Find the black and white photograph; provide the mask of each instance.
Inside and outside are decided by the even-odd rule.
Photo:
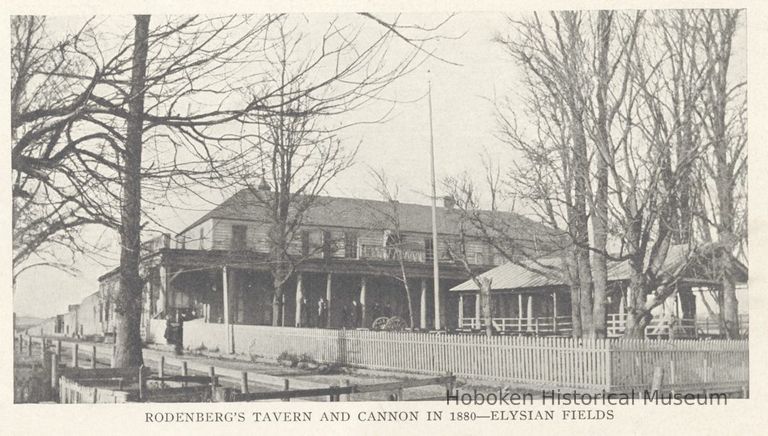
[[[381,404],[350,415],[352,422],[610,419],[618,412],[605,404],[717,405],[750,400],[750,264],[748,231],[747,8],[599,9],[548,9],[545,3],[520,10],[415,12],[236,11],[195,15],[177,3],[173,13],[114,14],[80,9],[58,14],[10,14],[7,18],[9,97],[7,101],[12,248],[7,285],[13,311],[13,386],[13,403],[84,404],[117,403],[231,403],[250,422],[280,420],[278,415],[250,413],[267,402],[285,406],[293,421],[320,420],[321,410],[347,413],[336,404],[304,413],[301,405],[328,402],[375,402]],[[488,414],[467,406],[503,404],[507,397],[552,409],[559,404],[596,405],[584,413],[505,406]],[[182,420],[145,404],[133,419],[143,425]],[[451,405],[445,412],[383,411],[392,402]]]

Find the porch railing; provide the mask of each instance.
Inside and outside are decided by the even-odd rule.
[[[682,319],[674,319],[663,317],[657,317],[652,319],[645,329],[645,338],[689,338],[703,336],[717,336],[721,335],[719,323],[714,318]],[[572,329],[572,321],[570,316],[564,316],[550,317],[512,318],[493,317],[491,322],[495,331],[516,334],[551,335],[569,334]],[[625,333],[627,316],[619,313],[607,314],[606,327],[607,338],[621,337]],[[481,330],[486,326],[485,318],[464,317],[459,320],[459,329]],[[740,332],[742,336],[746,336],[748,332],[748,315],[741,315],[739,323]]]
[[[654,317],[645,328],[645,337],[649,338],[666,337],[697,337],[696,319],[674,319],[666,317]],[[627,315],[619,313],[607,314],[606,327],[608,337],[617,337],[623,335],[626,330]]]
[[[550,316],[548,317],[514,318],[501,318],[495,317],[491,320],[494,330],[499,332],[523,334],[542,335],[554,335],[561,334],[565,335],[569,334],[572,329],[572,321],[570,316],[562,316],[554,317]],[[463,329],[481,330],[487,326],[484,318],[465,317],[460,319],[459,327]]]
[[[158,251],[164,248],[170,248],[171,245],[170,240],[170,234],[164,233],[158,236],[153,238],[146,241],[141,244],[141,253],[144,255],[153,253]]]
[[[696,318],[696,327],[699,335],[710,336],[719,336],[722,334],[719,319],[709,316],[707,317]],[[739,332],[741,337],[747,337],[749,332],[749,319],[748,314],[739,314],[738,318],[739,326]]]
[[[424,250],[409,249],[405,249],[390,247],[386,247],[379,245],[369,245],[361,244],[358,257],[362,259],[387,260],[398,260],[402,257],[403,260],[407,262],[417,262],[424,263],[426,258]]]

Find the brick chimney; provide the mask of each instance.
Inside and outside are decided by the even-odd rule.
[[[455,205],[456,203],[454,197],[450,195],[446,195],[442,197],[443,201],[443,204],[444,208],[448,209],[452,209]]]

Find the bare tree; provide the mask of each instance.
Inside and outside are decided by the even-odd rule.
[[[730,338],[737,338],[740,332],[738,321],[738,302],[735,291],[734,261],[738,248],[746,243],[746,175],[747,171],[746,150],[746,82],[734,78],[729,74],[733,50],[734,37],[739,29],[740,10],[712,10],[704,12],[705,25],[701,36],[706,50],[706,56],[713,60],[712,71],[705,89],[704,103],[701,112],[705,137],[709,145],[700,166],[698,192],[700,206],[696,209],[704,241],[711,241],[710,229],[715,228],[719,247],[712,270],[715,279],[721,281],[722,286],[715,298],[719,305],[718,318],[721,324],[721,330]]]
[[[695,115],[702,109],[704,92],[712,72],[714,56],[706,56],[702,36],[707,28],[704,11],[667,11],[648,14],[601,11],[593,13],[573,12],[551,13],[546,21],[534,13],[530,19],[510,20],[515,36],[496,38],[524,68],[530,95],[522,112],[533,120],[533,133],[520,129],[514,109],[501,114],[501,138],[523,153],[525,165],[519,165],[512,174],[512,183],[551,226],[564,229],[572,236],[574,257],[565,259],[570,279],[578,279],[580,292],[572,297],[582,309],[574,316],[575,332],[580,324],[585,335],[605,335],[605,298],[607,287],[607,261],[627,261],[632,272],[629,282],[629,317],[627,336],[641,336],[654,308],[675,292],[678,277],[663,268],[671,244],[686,244],[693,254],[696,243],[691,236],[694,198],[692,172],[702,156],[701,137],[702,121]]]
[[[409,245],[402,231],[398,197],[399,187],[395,184],[390,183],[384,171],[371,170],[371,176],[375,182],[375,188],[379,195],[388,205],[388,209],[371,211],[376,216],[372,222],[388,231],[392,244],[387,246],[387,250],[392,250],[392,254],[399,266],[400,274],[394,277],[403,285],[407,301],[409,327],[413,329],[415,325],[412,294],[405,264],[408,258],[409,251],[416,248]]]
[[[53,190],[65,183],[56,194],[75,203],[89,220],[117,230],[121,238],[120,287],[116,296],[117,342],[115,361],[118,366],[139,365],[142,361],[139,327],[143,279],[139,274],[142,220],[150,217],[141,202],[152,198],[152,193],[167,192],[168,184],[190,179],[210,162],[209,128],[236,119],[240,114],[256,109],[258,102],[221,102],[207,110],[193,109],[191,102],[202,95],[232,92],[236,85],[224,79],[231,71],[223,71],[259,52],[263,42],[258,37],[272,19],[186,17],[168,20],[150,29],[148,16],[139,16],[134,19],[133,33],[109,37],[101,29],[104,24],[90,20],[77,32],[55,46],[53,61],[39,63],[33,68],[20,68],[30,79],[15,81],[17,114],[12,121],[19,134],[14,144],[13,159],[18,172],[34,176]],[[34,86],[43,103],[26,97]],[[51,176],[52,163],[61,175]],[[31,101],[40,106],[24,105],[24,101]],[[188,102],[185,113],[178,108]]]
[[[262,86],[280,90],[266,100],[275,110],[257,113],[242,120],[247,147],[243,154],[244,165],[224,177],[238,180],[237,184],[249,190],[261,209],[266,211],[269,223],[270,268],[273,280],[273,325],[280,325],[285,284],[307,256],[293,252],[291,248],[299,238],[306,214],[318,201],[327,184],[352,164],[358,147],[344,148],[338,132],[357,124],[382,122],[387,116],[364,120],[354,118],[354,111],[379,98],[384,90],[396,80],[414,70],[431,54],[422,45],[432,37],[412,39],[396,21],[388,22],[380,18],[374,19],[376,29],[385,29],[363,38],[362,30],[373,16],[366,13],[364,23],[348,22],[338,18],[331,20],[320,37],[303,31],[288,17],[281,17],[273,28],[275,45],[267,54],[269,68]],[[389,46],[404,40],[412,47],[400,58],[390,57]],[[440,25],[426,29],[418,26],[410,29],[419,35],[438,29]],[[263,192],[261,180],[269,184],[272,192]],[[251,89],[255,95],[262,95],[258,89]]]
[[[65,56],[66,49],[80,39],[82,30],[57,40],[50,40],[45,33],[46,18],[35,16],[14,16],[11,20],[11,102],[13,198],[12,208],[14,285],[22,273],[41,266],[53,267],[74,273],[73,263],[62,258],[61,250],[74,257],[85,243],[79,234],[85,225],[106,222],[102,218],[100,205],[81,195],[81,188],[90,184],[91,180],[78,181],[76,172],[68,166],[81,145],[95,138],[88,135],[74,136],[70,129],[84,105],[91,87],[79,88],[67,76],[77,69],[77,63]],[[61,147],[61,138],[65,135],[69,137],[68,146]]]
[[[266,30],[282,16],[156,17],[152,27],[148,16],[135,16],[131,33],[106,32],[107,26],[114,26],[119,19],[90,20],[78,31],[59,44],[44,46],[27,37],[36,48],[27,50],[23,41],[15,53],[35,55],[17,63],[13,87],[14,171],[34,177],[61,198],[75,203],[76,215],[119,231],[121,241],[120,280],[116,310],[118,325],[116,365],[136,365],[142,363],[138,321],[141,309],[140,240],[144,222],[164,227],[149,213],[153,207],[163,203],[174,189],[187,191],[191,184],[222,187],[232,179],[219,180],[219,174],[233,174],[250,152],[233,146],[248,140],[248,135],[232,134],[231,123],[267,124],[275,120],[300,119],[303,111],[333,113],[349,111],[415,65],[413,59],[432,55],[424,46],[426,39],[413,39],[414,54],[394,68],[369,75],[356,82],[351,77],[366,70],[368,62],[386,57],[387,42],[394,38],[402,41],[406,33],[397,22],[377,21],[376,26],[385,30],[365,48],[353,44],[359,29],[331,23],[313,61],[323,60],[330,69],[328,80],[318,80],[308,87],[300,86],[301,74],[276,82],[259,68],[275,39]],[[358,84],[345,88],[318,109],[316,99],[335,84]],[[286,211],[291,191],[278,191],[278,210]],[[37,190],[30,184],[14,191],[18,200]],[[49,168],[55,163],[63,176],[51,178]],[[321,156],[330,163],[341,155],[332,153]],[[17,25],[17,35],[36,33]],[[310,154],[299,166],[312,162],[318,155]],[[33,19],[21,18],[28,21],[31,30],[39,27]],[[325,44],[335,40],[336,49],[327,50]],[[315,71],[313,62],[303,65],[307,71]],[[48,205],[49,209],[65,217],[62,211]],[[57,187],[64,179],[68,191]],[[287,132],[284,125],[273,132]],[[430,31],[415,26],[417,33]],[[44,52],[43,62],[34,59]]]
[[[552,12],[546,25],[535,12],[530,19],[509,20],[514,32],[510,37],[499,35],[496,39],[524,69],[528,85],[532,93],[542,94],[541,101],[530,101],[529,111],[538,115],[543,113],[547,118],[540,123],[545,136],[537,136],[538,143],[553,141],[559,148],[558,161],[551,160],[554,155],[542,155],[528,146],[528,140],[520,135],[514,116],[501,114],[503,140],[528,153],[529,158],[545,158],[556,167],[538,169],[540,177],[530,193],[538,197],[544,195],[543,216],[550,225],[557,225],[559,220],[553,201],[564,205],[566,209],[564,227],[556,226],[565,229],[573,240],[572,254],[565,258],[572,291],[578,289],[578,294],[572,293],[574,336],[592,336],[596,333],[593,318],[593,271],[590,260],[588,201],[591,197],[590,168],[587,128],[588,75],[583,69],[588,65],[587,44],[582,30],[583,14],[576,12]],[[553,186],[545,186],[548,176],[558,183]],[[549,143],[544,150],[552,150]],[[604,284],[604,280],[598,280],[598,284]]]
[[[492,278],[481,275],[477,268],[472,268],[467,251],[468,236],[467,231],[473,228],[470,217],[476,216],[480,208],[473,184],[466,176],[460,179],[450,178],[444,182],[449,188],[449,194],[455,203],[455,210],[458,215],[458,238],[454,241],[447,241],[446,247],[448,257],[456,264],[463,268],[467,275],[478,288],[478,299],[485,326],[486,336],[492,336],[494,329],[492,315]],[[499,174],[490,163],[485,163],[485,180],[491,192],[492,214],[497,211],[496,206],[498,198]]]

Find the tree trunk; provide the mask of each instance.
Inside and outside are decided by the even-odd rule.
[[[480,299],[482,312],[486,325],[486,334],[488,337],[492,336],[493,332],[491,309],[491,279],[486,277],[479,278],[480,284]]]
[[[598,57],[597,123],[598,151],[596,159],[596,174],[597,184],[594,199],[594,214],[592,218],[593,242],[595,250],[592,254],[592,269],[594,288],[594,296],[592,316],[593,329],[595,337],[602,338],[606,337],[606,324],[607,264],[605,253],[607,248],[608,198],[608,159],[612,149],[609,143],[609,128],[608,111],[606,102],[609,84],[609,73],[608,56],[610,47],[612,15],[611,11],[599,11],[598,38],[600,47]]]
[[[131,89],[126,137],[121,212],[120,238],[121,242],[119,288],[116,299],[116,343],[114,361],[115,367],[139,366],[143,364],[140,328],[143,282],[139,274],[140,255],[141,211],[141,166],[145,79],[148,47],[148,30],[150,17],[146,15],[136,15],[135,20],[134,51],[132,60]]]
[[[282,326],[282,308],[283,302],[284,284],[284,280],[277,278],[275,278],[273,282],[274,292],[273,291],[272,312],[272,326]]]
[[[401,272],[401,275],[404,287],[406,293],[408,309],[409,319],[409,326],[412,330],[415,324],[414,317],[412,298],[407,276],[405,269],[403,258],[403,254],[401,251],[399,254],[399,260]]]
[[[723,305],[722,304],[723,317],[723,323],[725,327],[725,334],[728,339],[736,339],[740,337],[739,321],[738,316],[738,301],[736,297],[736,290],[735,283],[730,274],[726,274],[722,281]],[[727,263],[730,264],[730,254],[723,254],[728,257]]]
[[[624,337],[632,339],[643,339],[645,336],[645,329],[652,318],[650,311],[646,310],[645,306],[647,291],[647,283],[642,272],[642,262],[635,259],[630,259],[630,266],[632,270],[630,273],[630,281],[627,290],[627,299],[628,303],[626,323]]]
[[[593,319],[593,304],[592,295],[593,289],[592,276],[592,272],[590,268],[589,255],[586,249],[578,249],[579,284],[579,303],[581,316],[582,332],[582,337],[593,338],[595,334]]]
[[[711,91],[712,106],[710,110],[712,118],[713,152],[715,160],[715,182],[718,200],[718,239],[723,251],[720,255],[720,264],[718,268],[722,285],[722,304],[720,308],[722,322],[725,326],[725,335],[729,338],[736,338],[740,336],[738,321],[738,301],[736,297],[735,284],[733,273],[733,253],[740,237],[735,234],[736,229],[735,220],[737,207],[734,200],[734,193],[738,185],[735,169],[740,158],[735,153],[736,145],[731,141],[739,141],[729,132],[727,116],[729,100],[728,75],[733,34],[736,30],[736,22],[739,11],[719,11],[717,22],[721,27],[718,37],[712,46],[715,50],[717,72],[713,77]]]
[[[578,275],[578,271],[576,264],[575,257],[573,253],[573,248],[570,248],[568,253],[564,256],[564,261],[569,285],[571,302],[571,315],[572,329],[571,334],[573,338],[580,338],[582,334],[582,330],[580,306],[580,291]]]
[[[574,182],[573,228],[570,229],[574,236],[576,261],[578,272],[580,294],[579,299],[582,332],[582,336],[589,337],[594,337],[593,312],[593,285],[589,251],[589,226],[586,202],[589,191],[589,161],[585,133],[582,107],[575,102],[576,96],[571,96],[571,100],[568,105],[571,116],[571,127],[573,146],[573,160]]]

